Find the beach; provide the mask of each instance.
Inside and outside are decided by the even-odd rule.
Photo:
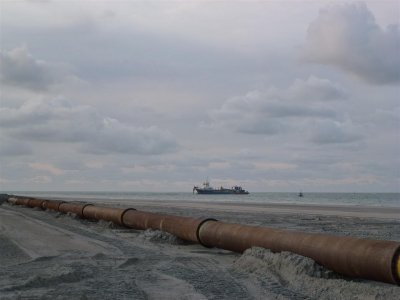
[[[83,220],[75,215],[13,205],[4,202],[0,207],[0,294],[2,299],[207,299],[396,299],[400,293],[400,286],[367,280],[346,278],[318,265],[311,259],[287,252],[273,253],[266,249],[254,247],[241,254],[215,248],[206,248],[198,244],[189,243],[165,232],[148,230],[142,231],[124,228],[108,222]],[[385,240],[400,241],[400,207],[388,207],[304,204],[211,202],[139,200],[124,200],[90,199],[95,204],[117,207],[131,207],[145,211],[192,217],[206,217],[228,222],[300,231]]]

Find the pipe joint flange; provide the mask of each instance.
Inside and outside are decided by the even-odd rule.
[[[120,225],[124,226],[125,227],[130,227],[126,225],[125,224],[123,220],[123,216],[124,218],[125,213],[131,210],[137,210],[134,208],[128,208],[126,209],[121,213],[120,218]]]
[[[199,224],[196,231],[196,237],[198,241],[198,243],[207,248],[212,248],[213,246],[208,245],[201,241],[200,234],[200,230],[202,226],[203,225],[207,222],[211,221],[218,222],[218,220],[213,218],[204,218]]]
[[[42,210],[46,210],[47,204],[49,201],[49,200],[44,199],[42,203],[41,204],[41,208]]]
[[[83,205],[80,216],[82,218],[84,218],[84,209],[89,206],[95,206],[93,204],[89,203],[84,205]]]
[[[57,206],[56,211],[58,211],[59,213],[60,205],[61,205],[65,203],[69,203],[65,201],[60,201]]]
[[[400,287],[400,246],[396,249],[392,262],[392,274],[395,284],[399,285]]]

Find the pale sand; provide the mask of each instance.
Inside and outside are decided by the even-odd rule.
[[[364,280],[346,279],[316,264],[310,259],[284,252],[274,254],[265,249],[253,248],[241,255],[220,249],[208,249],[196,244],[188,244],[168,234],[155,231],[138,231],[117,227],[106,222],[92,222],[80,219],[75,216],[11,205],[4,203],[0,207],[0,299],[32,299],[248,299],[399,299],[400,287],[382,283]],[[271,227],[400,241],[400,208],[390,208],[271,204],[192,203],[157,201],[97,201],[93,199],[95,203],[115,206],[132,207],[142,210],[197,217],[213,217],[223,221]]]

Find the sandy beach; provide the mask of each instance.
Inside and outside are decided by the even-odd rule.
[[[202,299],[398,299],[400,287],[375,281],[345,278],[318,265],[310,259],[287,252],[273,253],[263,248],[252,248],[241,254],[185,242],[167,233],[149,230],[141,231],[123,228],[104,221],[95,222],[81,219],[74,215],[36,209],[2,203],[0,209],[0,299]],[[97,204],[136,208],[141,210],[193,217],[210,217],[229,222],[269,227],[387,240],[400,241],[400,208],[390,208],[359,206],[337,206],[274,204],[252,204],[163,201],[109,201],[92,199]]]

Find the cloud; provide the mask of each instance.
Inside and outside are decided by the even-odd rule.
[[[64,64],[49,63],[45,61],[36,59],[31,55],[26,47],[20,47],[7,51],[0,52],[0,77],[2,84],[6,84],[38,91],[46,90],[55,84],[60,82],[66,77],[68,72],[70,71],[68,66]]]
[[[51,118],[52,113],[51,105],[46,105],[41,101],[27,101],[22,104],[18,109],[14,108],[4,107],[0,107],[0,125],[4,128],[13,127],[17,127],[25,124],[29,124],[33,125],[42,123]]]
[[[14,156],[29,155],[34,153],[30,144],[25,142],[12,139],[3,137],[0,137],[0,156]]]
[[[256,162],[253,164],[255,168],[255,169],[268,170],[293,170],[297,168],[298,167],[294,164],[288,163],[270,162],[267,162],[263,161],[261,162]]]
[[[318,12],[322,2],[311,1],[287,6],[277,2],[237,3],[233,6],[221,3],[170,5],[128,3],[70,5],[64,1],[42,5],[6,2],[2,22],[0,130],[0,169],[4,180],[3,189],[14,190],[116,190],[186,190],[208,176],[223,183],[231,177],[234,183],[245,183],[250,191],[307,190],[333,190],[394,191],[398,190],[399,114],[398,89],[396,85],[365,84],[352,78],[356,76],[375,83],[394,83],[389,71],[398,69],[397,58],[388,52],[390,41],[398,41],[396,27],[385,27],[391,23],[398,23],[397,5],[393,3],[368,4],[376,19],[368,19],[368,9],[352,5],[333,5]],[[330,188],[330,180],[341,179],[345,173],[351,179],[363,174],[375,175],[379,182],[372,184],[354,185],[343,182]],[[29,167],[33,163],[47,164],[66,172],[58,176],[47,170]],[[312,63],[299,64],[297,58],[307,36],[306,57]],[[195,126],[202,120],[207,120],[209,131]],[[282,182],[281,187],[273,187],[273,182]],[[74,75],[79,76],[79,82],[70,80]],[[328,182],[312,182],[324,177]],[[282,24],[283,18],[291,21]]]
[[[334,144],[349,143],[361,140],[363,136],[356,127],[350,121],[340,123],[335,121],[329,120],[325,120],[321,122],[318,122],[311,137],[311,141],[318,144]]]
[[[347,94],[344,89],[340,86],[327,79],[319,78],[315,76],[310,76],[307,80],[300,79],[296,79],[293,84],[288,90],[288,96],[293,99],[300,99],[306,101],[330,101],[343,100],[347,98]]]
[[[35,176],[33,177],[28,179],[27,182],[37,184],[44,184],[51,183],[53,181],[51,177],[47,176]]]
[[[271,88],[265,92],[256,91],[252,91],[243,96],[234,97],[228,100],[218,109],[211,112],[210,116],[213,126],[222,126],[232,129],[237,132],[249,134],[256,134],[273,135],[284,131],[290,128],[290,124],[298,123],[298,120],[313,119],[334,119],[338,118],[337,113],[328,103],[332,100],[341,100],[345,98],[346,94],[342,88],[334,84],[328,80],[312,76],[306,80],[297,79],[288,89],[283,89]]]
[[[113,152],[122,153],[140,154],[144,155],[161,154],[171,152],[175,152],[177,149],[177,145],[171,133],[161,130],[155,126],[148,127],[148,128],[128,126],[119,122],[117,119],[105,118],[100,132],[96,135],[92,137],[92,141],[84,146],[84,151],[88,151],[89,153],[102,154]]]
[[[97,154],[119,153],[148,155],[172,152],[177,151],[177,144],[171,133],[153,126],[147,127],[136,127],[99,114],[92,106],[74,105],[64,99],[57,99],[50,101],[43,100],[27,102],[18,108],[0,108],[0,125],[9,137],[36,142],[69,143],[78,143],[81,147],[81,151]]]
[[[355,75],[368,82],[376,84],[383,84],[398,83],[400,79],[400,32],[398,24],[390,25],[384,30],[377,24],[373,15],[364,3],[348,3],[346,4],[330,5],[320,10],[319,15],[316,20],[309,25],[305,47],[304,57],[306,61],[310,62],[335,66],[344,71]]]
[[[38,163],[31,163],[30,162],[29,167],[35,170],[44,171],[52,174],[53,175],[61,175],[65,173],[65,171],[54,166],[54,165],[47,163],[42,163],[36,162]]]

